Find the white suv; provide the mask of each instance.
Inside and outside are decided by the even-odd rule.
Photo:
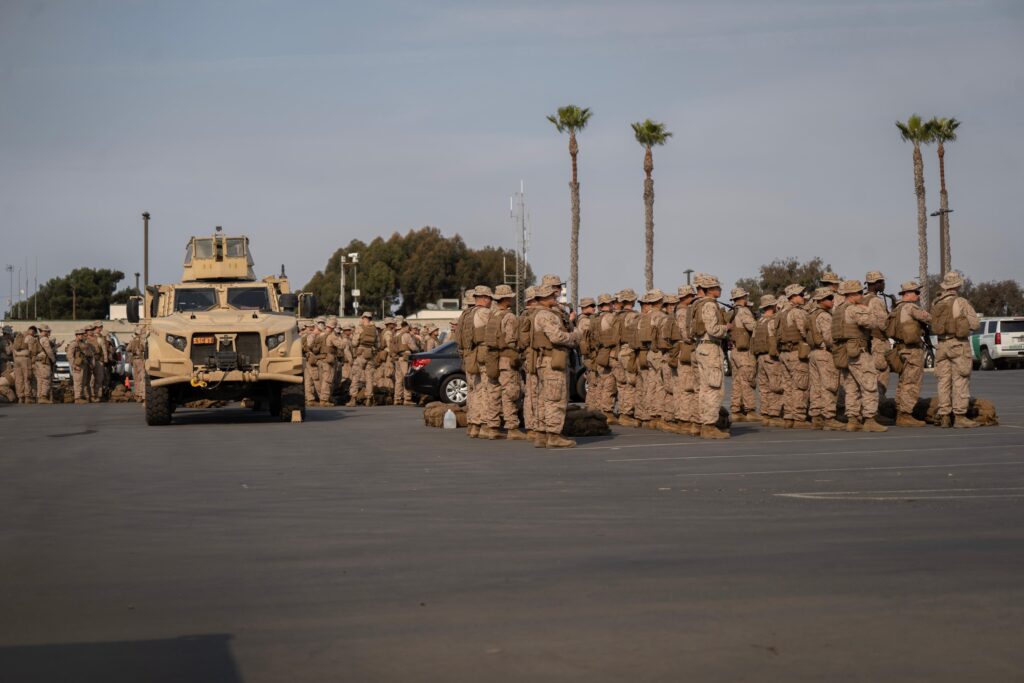
[[[1012,364],[1017,365],[1024,363],[1024,317],[998,317],[981,319],[979,330],[971,336],[972,351],[975,364],[983,370],[1002,369]]]

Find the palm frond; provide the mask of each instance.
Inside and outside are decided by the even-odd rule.
[[[557,113],[546,118],[555,125],[557,130],[561,133],[567,132],[574,133],[584,130],[592,115],[590,108],[581,108],[575,105],[566,105],[566,106],[558,108]]]
[[[658,146],[666,144],[668,138],[672,137],[673,133],[667,130],[664,123],[654,121],[650,119],[647,119],[642,122],[637,122],[630,124],[638,143],[645,147]]]

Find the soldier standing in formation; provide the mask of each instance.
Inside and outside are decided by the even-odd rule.
[[[25,332],[17,335],[12,347],[14,359],[14,371],[17,399],[19,403],[24,404],[32,402],[31,372],[34,346],[36,345],[36,336],[37,330],[36,326],[30,326]]]
[[[924,372],[924,355],[926,327],[931,321],[929,313],[921,308],[919,304],[921,286],[916,280],[902,283],[899,294],[901,299],[894,307],[890,314],[887,336],[896,340],[895,353],[899,376],[896,394],[897,413],[896,426],[923,427],[926,423],[913,417],[913,410],[919,398]]]
[[[847,431],[886,432],[887,428],[876,421],[879,399],[878,371],[870,347],[873,331],[886,326],[886,319],[879,320],[877,313],[863,303],[863,286],[858,280],[846,280],[840,286],[838,292],[846,298],[844,302],[834,308],[832,323],[832,337],[837,346],[835,365],[841,370],[845,397],[846,414],[848,418]]]
[[[374,362],[377,355],[379,344],[379,337],[377,329],[372,321],[373,314],[366,310],[361,317],[359,326],[353,336],[355,344],[351,373],[350,398],[347,406],[354,406],[363,401],[367,406],[372,405],[374,392],[373,375],[375,368]]]
[[[533,314],[530,345],[535,357],[535,373],[537,380],[535,448],[559,448],[574,447],[576,442],[561,436],[568,402],[568,392],[566,372],[570,350],[577,345],[578,333],[567,330],[560,312],[557,297],[562,288],[547,284],[540,287],[536,292],[538,310]],[[570,316],[570,323],[575,321],[574,311]]]
[[[883,394],[887,394],[890,369],[886,356],[891,348],[889,339],[885,333],[889,315],[889,311],[884,298],[885,276],[877,270],[866,273],[865,282],[867,293],[863,296],[862,303],[868,307],[874,321],[884,321],[879,328],[877,324],[871,328],[870,349],[877,373],[879,391]]]
[[[34,352],[34,373],[35,377],[37,402],[41,404],[52,404],[52,379],[53,369],[56,362],[56,350],[51,337],[51,328],[43,323],[39,328],[39,335]]]
[[[402,319],[400,327],[394,335],[395,345],[394,353],[395,357],[394,376],[395,385],[394,398],[394,405],[416,405],[413,399],[411,391],[404,387],[404,379],[409,369],[410,358],[411,354],[420,352],[420,347],[418,341],[411,331],[408,321]]]
[[[784,405],[785,369],[779,357],[778,328],[778,299],[770,294],[764,294],[759,301],[761,316],[756,325],[751,341],[751,349],[757,363],[757,382],[760,398],[761,425],[767,427],[785,427],[783,416]]]
[[[639,314],[634,308],[637,298],[635,291],[628,288],[619,292],[616,296],[616,323],[618,327],[619,347],[615,356],[617,364],[613,365],[616,382],[616,394],[618,401],[618,412],[617,423],[623,426],[636,427],[641,425],[635,417],[637,374],[637,341],[636,336]]]
[[[785,427],[792,429],[808,429],[812,426],[807,422],[809,375],[808,363],[810,347],[806,340],[808,336],[807,314],[804,308],[804,288],[798,284],[791,284],[784,289],[788,304],[779,317],[778,326],[780,357],[788,377],[784,389]]]
[[[977,314],[969,302],[957,293],[964,283],[963,276],[955,272],[946,273],[941,285],[942,293],[938,296],[930,311],[933,332],[938,339],[935,355],[935,370],[938,386],[936,423],[942,427],[967,428],[975,427],[979,424],[967,417],[970,395],[970,376],[972,368],[972,353],[969,340],[970,334],[978,329],[980,324]]]
[[[126,350],[130,355],[132,364],[133,380],[132,384],[135,401],[142,403],[145,399],[145,360],[147,339],[144,333],[145,329],[142,325],[136,325],[133,336],[127,345]]]
[[[659,335],[665,315],[661,309],[665,294],[659,289],[651,289],[641,297],[641,312],[637,319],[636,340],[636,359],[637,375],[635,416],[642,428],[654,429],[659,427],[662,409],[665,402],[665,393],[662,385],[661,368],[661,353]]]
[[[496,355],[500,420],[505,428],[504,437],[510,440],[526,440],[527,436],[519,430],[520,426],[518,407],[523,392],[520,377],[520,354],[517,348],[517,318],[510,310],[516,295],[512,288],[503,284],[494,289],[494,301],[486,334],[486,342],[492,354]]]
[[[618,347],[616,314],[613,310],[613,298],[610,294],[602,293],[597,300],[599,312],[591,324],[592,339],[591,344],[594,350],[594,363],[596,378],[593,388],[588,387],[588,394],[593,392],[595,409],[601,411],[606,417],[609,424],[618,424],[614,411],[616,394],[616,380],[613,370],[613,356]]]
[[[673,332],[673,349],[672,354],[676,362],[675,377],[675,385],[673,390],[674,410],[679,432],[695,436],[700,436],[701,425],[698,401],[696,373],[694,365],[695,345],[691,330],[692,308],[697,290],[691,284],[679,286],[677,293],[679,300],[674,311],[675,325]]]
[[[756,422],[761,421],[756,409],[756,361],[750,349],[751,337],[756,325],[756,320],[749,307],[749,292],[742,288],[734,288],[729,295],[734,307],[729,321],[732,325],[730,332],[731,349],[729,357],[733,380],[730,407],[730,417],[733,422]]]
[[[581,363],[584,367],[585,380],[588,388],[586,395],[585,404],[588,409],[597,410],[596,402],[599,391],[596,386],[596,371],[594,363],[594,348],[591,336],[591,330],[596,317],[596,300],[587,296],[580,300],[580,313],[576,321],[576,326],[579,330],[579,351]]]
[[[832,311],[835,295],[829,286],[817,288],[811,299],[814,307],[808,318],[808,342],[811,348],[809,356],[810,395],[809,402],[809,412],[812,428],[828,431],[842,431],[847,427],[835,419],[836,415],[840,374],[835,365],[833,354],[832,321]]]

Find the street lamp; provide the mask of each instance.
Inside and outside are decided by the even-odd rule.
[[[691,285],[691,276],[694,271],[693,269],[687,269],[682,272],[686,275],[686,279],[687,285]]]
[[[142,216],[144,223],[144,280],[143,280],[145,288],[148,290],[149,275],[148,266],[148,231],[150,216],[149,212],[143,212]]]
[[[353,267],[353,287],[352,291],[354,312],[358,317],[360,291],[358,288],[358,271],[359,253],[355,252],[347,254]]]
[[[951,270],[951,248],[949,242],[948,215],[953,212],[953,209],[940,209],[931,213],[930,216],[940,218],[940,257],[941,275],[943,276]]]
[[[14,294],[13,277],[14,267],[10,264],[6,264],[5,269],[10,275],[10,279],[8,303],[8,318],[13,314],[13,300]]]
[[[354,269],[354,281],[357,277],[357,266],[359,259],[359,253],[350,253],[346,256],[340,255],[340,271],[339,294],[339,317],[344,317],[344,310],[345,292],[347,284],[345,267],[351,264]],[[353,304],[356,315],[358,315],[358,289],[353,289],[353,296],[355,300]]]

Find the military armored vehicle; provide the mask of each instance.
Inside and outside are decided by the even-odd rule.
[[[145,414],[148,425],[168,425],[177,406],[202,400],[223,401],[250,400],[255,408],[264,409],[283,420],[291,420],[294,410],[304,415],[303,356],[297,325],[298,316],[310,317],[316,307],[312,295],[291,293],[286,275],[255,279],[248,237],[223,235],[219,226],[212,237],[191,237],[186,249],[181,283],[149,286],[143,299],[138,297],[129,302],[128,317],[131,322],[140,322],[140,307],[144,305],[147,336],[145,391]]]

